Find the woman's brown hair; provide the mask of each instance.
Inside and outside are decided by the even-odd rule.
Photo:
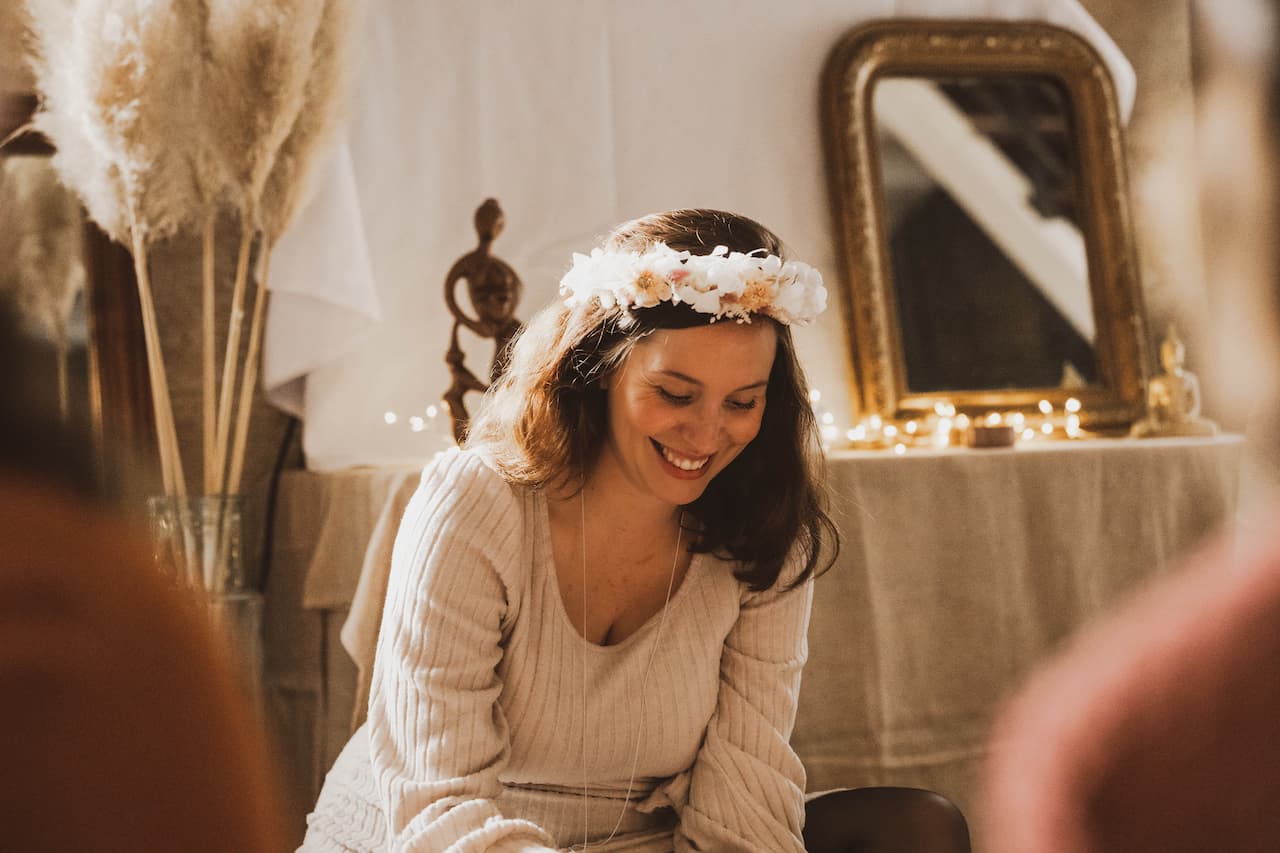
[[[608,433],[607,396],[600,382],[622,364],[638,340],[656,330],[706,326],[711,319],[687,306],[668,303],[627,313],[615,306],[606,310],[596,301],[570,309],[557,302],[540,311],[513,343],[506,370],[491,389],[469,435],[466,446],[483,450],[507,480],[533,487],[577,488],[594,466]],[[740,562],[737,577],[757,591],[773,586],[794,549],[804,564],[793,584],[812,577],[821,560],[834,561],[839,538],[827,513],[818,430],[789,328],[763,316],[754,321],[774,323],[778,343],[759,433],[735,459],[709,483],[702,495],[686,509],[701,525],[692,551],[714,553]],[[616,227],[603,244],[607,250],[642,252],[655,242],[698,255],[709,254],[718,246],[745,253],[761,249],[783,257],[782,243],[769,229],[745,217],[716,210],[684,209],[644,217]]]

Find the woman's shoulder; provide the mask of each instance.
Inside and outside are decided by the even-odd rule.
[[[521,495],[521,487],[508,482],[497,470],[493,463],[482,451],[454,447],[436,454],[423,468],[419,488],[438,489],[443,488],[455,495],[484,495],[499,501],[518,500]]]
[[[503,528],[509,529],[521,526],[525,513],[524,488],[507,482],[480,452],[453,447],[437,454],[423,467],[417,488],[408,504],[402,525],[413,524],[430,526],[443,525],[453,529],[469,529],[479,538],[485,529]]]
[[[419,486],[408,507],[401,525],[401,535],[408,534],[411,541],[427,539],[454,553],[471,555],[463,563],[482,557],[492,563],[504,583],[509,587],[522,583],[517,568],[524,563],[520,556],[527,552],[531,505],[528,488],[508,482],[480,451],[452,448],[436,455],[424,468]]]

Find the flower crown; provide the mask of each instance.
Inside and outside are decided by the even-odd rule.
[[[798,261],[784,261],[762,249],[748,253],[730,252],[726,246],[718,246],[708,255],[696,255],[656,242],[644,252],[607,252],[597,248],[588,256],[575,252],[572,267],[561,280],[560,292],[569,308],[596,300],[606,309],[619,306],[625,311],[653,307],[663,302],[686,304],[699,313],[712,315],[713,321],[726,317],[748,323],[753,314],[761,314],[788,325],[807,325],[825,309],[828,295],[821,275],[815,268]]]

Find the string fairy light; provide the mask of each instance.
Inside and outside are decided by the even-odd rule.
[[[1032,409],[1007,411],[989,410],[983,413],[961,412],[953,402],[932,402],[931,409],[901,420],[887,418],[880,414],[864,414],[852,424],[843,423],[839,415],[820,405],[824,397],[820,389],[812,388],[807,393],[819,429],[823,451],[829,451],[838,446],[854,449],[881,450],[903,455],[915,448],[937,451],[971,443],[971,428],[1009,427],[1015,443],[1049,440],[1080,439],[1090,435],[1083,427],[1083,405],[1080,399],[1071,396],[1062,402],[1059,409],[1047,398],[1038,399]]]

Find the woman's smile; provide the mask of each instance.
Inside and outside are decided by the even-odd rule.
[[[650,439],[662,459],[672,470],[667,472],[682,479],[697,479],[704,475],[709,469],[708,464],[712,457],[711,455],[693,456],[681,453],[661,443],[654,439]]]

